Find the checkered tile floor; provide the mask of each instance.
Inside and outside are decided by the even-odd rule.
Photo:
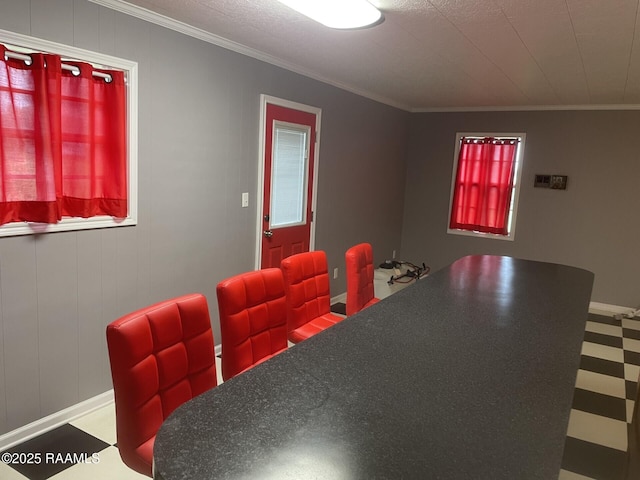
[[[137,480],[147,478],[131,470],[122,463],[115,442],[115,412],[112,404],[87,415],[78,420],[60,427],[8,450],[15,455],[22,454],[31,455],[32,464],[17,463],[10,465],[0,462],[0,480],[44,480],[49,478],[59,480]],[[33,454],[41,453],[39,462]]]
[[[637,382],[640,371],[640,318],[619,320],[606,316],[589,314],[583,345],[580,368],[577,377],[572,410],[570,418],[560,480],[578,479],[617,480],[622,479],[627,445],[627,423],[631,421]]]
[[[590,313],[583,344],[581,365],[578,373],[560,480],[594,479],[599,480],[621,480],[627,444],[627,426],[633,407],[633,398],[640,369],[640,319],[617,319]],[[116,446],[114,408],[110,405],[9,450],[13,454],[42,452],[42,460],[39,464],[10,466],[0,462],[0,480],[43,480],[51,478],[57,480],[115,480],[132,480],[146,478],[128,469],[120,460]]]

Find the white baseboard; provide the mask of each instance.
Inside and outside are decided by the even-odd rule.
[[[336,303],[346,303],[346,292],[343,293],[338,295],[331,298],[330,301],[330,302],[332,305]]]
[[[0,452],[12,447],[76,419],[93,411],[108,405],[114,401],[113,389],[105,392],[60,411],[52,414],[9,432],[0,436]]]
[[[627,307],[607,304],[596,302],[590,302],[589,309],[591,313],[609,316],[629,314],[636,309],[632,307]]]

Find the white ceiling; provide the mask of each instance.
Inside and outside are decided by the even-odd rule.
[[[211,34],[209,40],[383,102],[413,111],[506,108],[562,108],[567,106],[636,108],[640,101],[640,33],[639,0],[369,0],[385,13],[383,24],[367,29],[345,31],[329,29],[291,10],[275,0],[127,0],[128,4],[148,10]],[[123,6],[121,0],[91,0],[97,3]]]

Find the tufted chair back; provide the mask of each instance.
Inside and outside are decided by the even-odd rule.
[[[367,243],[362,243],[352,247],[346,251],[345,256],[347,292],[346,315],[352,315],[380,300],[374,297],[374,277],[373,254],[371,245]]]
[[[191,294],[158,303],[131,313],[109,324],[106,331],[115,398],[117,441],[121,457],[124,463],[134,470],[148,476],[152,475],[153,446],[156,434],[164,419],[184,402],[217,385],[213,337],[206,298],[199,294]]]
[[[269,268],[241,274],[222,281],[217,286],[217,295],[221,329],[222,351],[222,374],[225,381],[259,363],[268,359],[287,348],[286,300],[282,273],[279,268]]]
[[[290,341],[297,343],[341,321],[342,317],[332,314],[330,310],[330,287],[326,255],[324,251],[313,251],[293,255],[282,260],[281,267],[284,276],[287,299],[287,321]]]

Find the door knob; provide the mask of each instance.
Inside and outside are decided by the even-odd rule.
[[[263,231],[264,236],[268,238],[271,238],[273,236],[273,232],[270,230],[267,230]]]

